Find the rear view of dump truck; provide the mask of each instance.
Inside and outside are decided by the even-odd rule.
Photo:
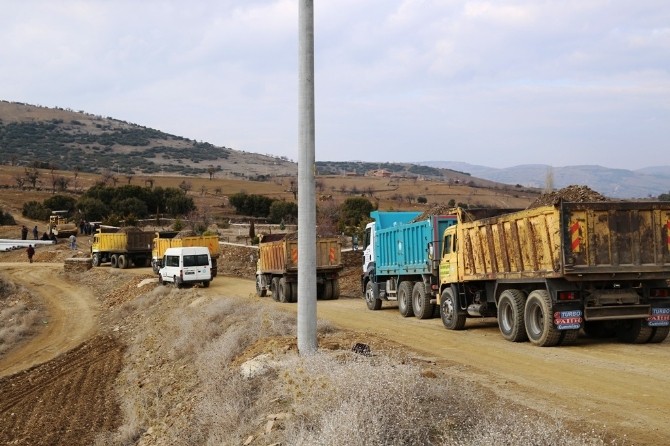
[[[150,266],[152,247],[152,243],[154,232],[144,231],[138,228],[132,227],[125,228],[102,228],[94,235],[91,250],[92,262],[93,266],[99,266],[105,263],[110,263],[111,267],[124,269],[133,266],[141,267]]]
[[[579,203],[562,202],[554,206],[547,206],[470,221],[465,211],[459,211],[459,223],[444,232],[442,259],[440,265],[440,310],[443,323],[449,329],[463,329],[467,318],[497,316],[501,334],[509,341],[520,342],[528,340],[539,347],[574,343],[581,328],[591,337],[617,336],[622,342],[639,343],[657,343],[667,339],[670,329],[670,202],[613,202]]]
[[[176,231],[162,231],[156,232],[152,242],[152,255],[151,266],[156,274],[162,266],[162,260],[166,250],[170,248],[193,247],[208,247],[212,263],[211,270],[213,278],[217,275],[217,261],[221,252],[219,243],[219,239],[217,235],[185,235]]]
[[[257,264],[256,281],[257,296],[263,297],[270,291],[274,300],[284,302],[296,302],[298,298],[297,293],[298,269],[298,242],[296,233],[290,234],[272,234],[263,236],[259,245],[259,256]],[[341,259],[341,244],[338,237],[317,237],[316,250],[317,298],[325,300],[338,299],[340,294],[339,273],[343,267]]]

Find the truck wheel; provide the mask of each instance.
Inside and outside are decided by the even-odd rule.
[[[113,268],[117,268],[118,266],[118,258],[116,254],[112,254],[110,258],[110,266]]]
[[[183,284],[182,280],[177,277],[178,276],[173,276],[173,283],[175,284],[176,288],[180,289],[183,288]]]
[[[92,257],[92,266],[96,267],[100,266],[100,257],[98,253],[94,253]]]
[[[654,327],[653,333],[649,341],[649,343],[660,343],[664,341],[667,337],[670,332],[670,327],[666,326],[664,327]]]
[[[287,290],[291,291],[290,292],[290,295],[288,299],[289,302],[293,303],[297,302],[297,292],[298,294],[297,287],[297,282],[291,282],[287,283]]]
[[[425,286],[423,282],[416,282],[413,288],[412,295],[412,306],[415,317],[419,319],[425,319],[432,318],[434,310],[434,306],[430,302],[430,295],[426,291]]]
[[[260,275],[256,275],[256,290],[257,296],[261,297],[265,297],[267,295],[267,291],[261,284],[262,276]]]
[[[279,301],[283,303],[289,303],[290,301],[290,296],[291,292],[290,289],[290,285],[287,284],[286,280],[283,276],[279,281],[279,286],[278,284],[279,292]]]
[[[381,299],[375,298],[373,290],[373,284],[371,280],[368,280],[366,284],[365,297],[366,302],[368,309],[373,311],[380,310],[382,306],[382,302]]]
[[[558,344],[563,346],[572,345],[577,341],[579,334],[579,330],[562,330],[562,336]]]
[[[339,299],[340,295],[340,286],[339,281],[338,279],[334,279],[332,280],[333,288],[333,299]]]
[[[523,292],[513,289],[503,291],[499,299],[497,312],[499,328],[502,335],[506,340],[513,342],[524,342],[528,340],[527,334],[524,325],[524,296]]]
[[[649,342],[651,340],[653,333],[653,327],[649,327],[644,319],[632,319],[623,321],[619,327],[617,334],[618,339],[622,342],[636,344],[641,344]]]
[[[534,290],[529,296],[525,305],[525,320],[526,332],[529,339],[534,345],[545,347],[554,346],[558,344],[562,336],[561,330],[556,329],[553,323],[553,307],[549,293],[545,290]]]
[[[203,289],[204,288],[208,288],[210,285],[210,281],[205,280],[205,281],[202,282]]]
[[[404,317],[408,317],[413,316],[413,311],[411,299],[412,295],[413,284],[410,280],[401,282],[399,287],[397,296],[399,312]]]
[[[279,292],[280,294],[279,287],[279,277],[273,277],[271,283],[271,291],[272,297],[274,301],[279,301]]]
[[[122,254],[118,256],[117,262],[118,268],[122,269],[126,269],[129,265],[129,259],[124,255]]]
[[[326,279],[325,281],[324,279],[323,292],[323,299],[326,300],[332,300],[333,298],[333,285],[331,280]]]
[[[461,309],[460,306],[454,297],[451,289],[447,288],[442,292],[440,302],[440,313],[443,324],[447,329],[454,330],[462,330],[465,326],[467,316],[466,312]]]

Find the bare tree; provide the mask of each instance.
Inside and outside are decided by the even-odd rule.
[[[125,176],[127,180],[127,184],[130,185],[132,178],[133,180],[134,175],[131,173],[127,173]]]
[[[332,199],[321,203],[317,206],[316,222],[318,234],[323,235],[332,235],[337,234],[337,225],[339,220],[340,210],[340,206],[336,204]]]
[[[64,192],[66,191],[69,185],[70,181],[69,179],[63,176],[58,176],[56,179],[56,185],[59,191]]]
[[[364,189],[364,193],[368,195],[370,197],[372,197],[375,191],[374,186],[370,185]]]
[[[21,174],[16,174],[14,178],[15,182],[16,182],[19,189],[23,190],[24,187],[26,182],[26,178],[20,175]]]
[[[219,186],[217,186],[214,190],[215,195],[218,196],[222,194],[222,188]]]
[[[38,169],[36,168],[32,168],[30,169],[26,168],[25,171],[25,175],[27,180],[31,185],[34,190],[37,186],[37,184],[39,177],[40,173]]]
[[[104,185],[108,185],[110,182],[116,184],[114,180],[115,178],[114,174],[110,169],[106,168],[101,173],[100,183]]]
[[[211,181],[214,175],[217,171],[218,169],[212,165],[211,165],[207,168],[207,172],[209,176],[209,180]]]
[[[553,167],[549,166],[547,169],[545,177],[545,184],[544,193],[551,193],[554,189],[554,174]]]
[[[179,184],[179,188],[186,194],[192,189],[192,183],[185,180],[184,180]]]
[[[416,197],[414,193],[410,192],[408,193],[407,193],[405,197],[410,205],[414,201]]]
[[[73,188],[75,191],[75,193],[78,189],[78,179],[80,172],[80,168],[77,166],[76,165],[73,169]]]
[[[203,196],[206,195],[208,190],[206,186],[204,185],[202,185],[200,189],[200,193],[202,197]]]
[[[145,182],[145,186],[147,186],[151,189],[153,188],[155,180],[152,178],[148,178],[143,182]]]
[[[325,189],[325,184],[322,179],[321,181],[320,179],[315,181],[315,187],[321,194]]]
[[[296,198],[297,200],[298,189],[297,180],[292,178],[289,182],[290,187],[289,187],[288,191],[292,193],[295,200]]]

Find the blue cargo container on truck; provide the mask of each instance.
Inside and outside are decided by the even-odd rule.
[[[367,306],[371,310],[380,310],[383,301],[392,301],[397,300],[400,313],[405,317],[413,315],[421,319],[432,318],[439,309],[436,305],[439,288],[439,257],[441,250],[442,234],[447,227],[457,223],[457,215],[429,215],[422,218],[421,212],[394,212],[374,211],[369,214],[375,220],[366,226],[364,245],[364,259],[361,283]]]

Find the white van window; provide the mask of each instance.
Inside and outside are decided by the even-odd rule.
[[[172,267],[179,267],[179,256],[166,256],[165,266]]]
[[[199,266],[209,266],[209,259],[207,254],[198,254],[196,255],[184,255],[183,260],[184,258],[184,267]]]

